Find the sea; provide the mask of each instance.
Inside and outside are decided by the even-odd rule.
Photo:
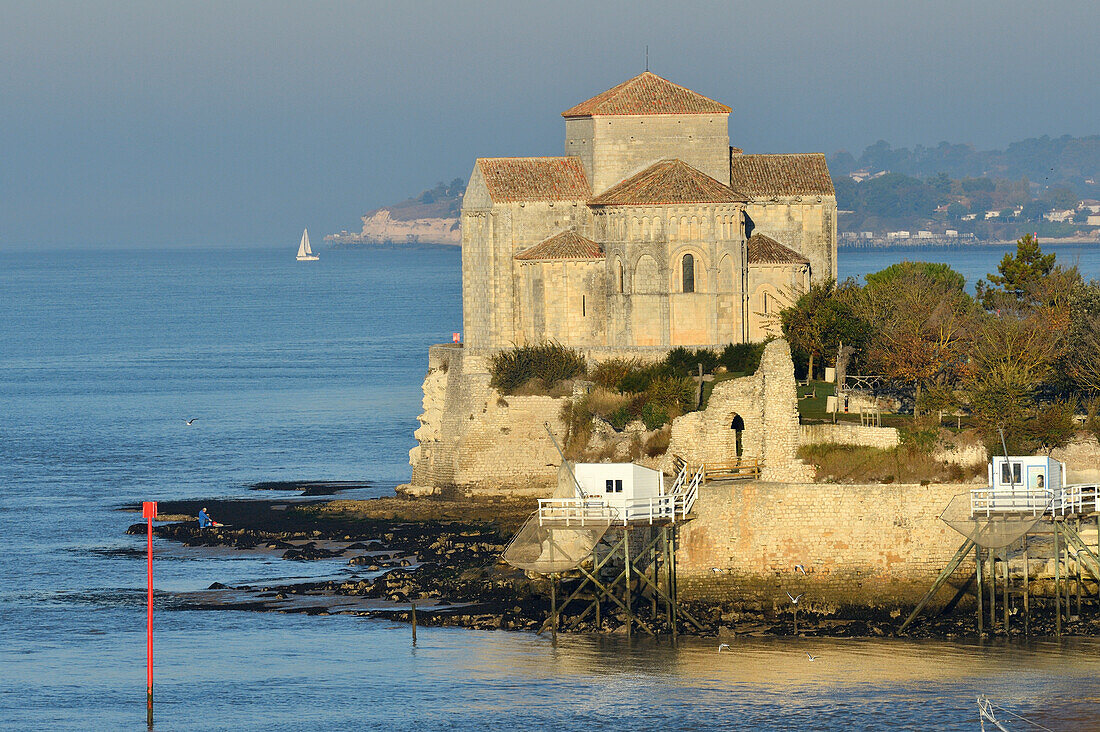
[[[407,480],[428,346],[461,331],[460,251],[446,246],[321,252],[318,262],[297,263],[292,250],[211,248],[0,251],[0,581],[0,730],[134,730],[146,727],[145,538],[124,533],[141,516],[119,509],[139,501],[205,497],[256,498],[249,486],[261,481],[340,480],[364,482],[351,497],[392,495],[394,486]],[[527,633],[420,627],[415,645],[406,624],[354,617],[181,609],[176,597],[209,586],[353,572],[353,568],[186,548],[155,541],[155,730],[570,730],[575,729],[978,730],[977,695],[996,702],[1009,729],[1029,729],[1011,713],[1056,730],[1100,730],[1100,643],[1092,640],[986,642],[877,639],[737,638],[719,655],[717,638],[654,639],[562,635],[556,640]],[[993,269],[1004,251],[991,246],[949,250],[841,250],[840,277],[858,276],[903,259],[948,261],[973,281]],[[1090,248],[1049,247],[1091,277],[1100,277],[1100,253]]]

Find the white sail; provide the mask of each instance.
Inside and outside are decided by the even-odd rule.
[[[308,235],[308,231],[304,229],[296,259],[301,260],[314,260],[318,258],[311,250],[310,243]]]

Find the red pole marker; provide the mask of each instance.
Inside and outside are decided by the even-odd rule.
[[[457,344],[460,343],[460,333],[456,332],[453,332],[452,336],[453,338],[453,342]]]
[[[153,723],[153,644],[152,638],[153,624],[153,580],[152,567],[153,549],[152,545],[153,529],[153,521],[157,515],[157,502],[143,502],[143,516],[147,521],[147,726],[152,729]]]

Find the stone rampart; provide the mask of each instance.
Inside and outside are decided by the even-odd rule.
[[[416,431],[417,446],[411,449],[412,481],[397,490],[408,495],[429,495],[453,490],[464,494],[507,493],[515,495],[549,495],[556,481],[560,458],[544,426],[547,422],[560,442],[565,428],[560,418],[562,407],[568,399],[539,396],[503,396],[489,385],[489,358],[483,355],[467,354],[461,346],[437,345],[429,350],[429,371],[424,382],[423,413],[419,416],[420,426]]]
[[[678,557],[678,580],[682,598],[726,602],[752,609],[790,607],[786,592],[796,595],[805,592],[805,602],[816,610],[852,606],[890,607],[915,604],[929,588],[964,539],[938,518],[952,497],[972,487],[960,485],[870,485],[712,482],[701,489],[691,520],[682,527]],[[936,600],[943,603],[953,594],[945,588]],[[955,579],[960,581],[973,565],[961,568]],[[806,575],[794,568],[803,564]]]
[[[894,448],[900,443],[899,434],[896,428],[866,426],[849,423],[803,425],[799,428],[801,445],[821,444],[825,443],[864,446],[886,449]]]

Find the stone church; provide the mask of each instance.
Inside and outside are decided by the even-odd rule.
[[[561,113],[565,120],[564,157],[478,158],[461,207],[465,348],[482,351],[550,340],[590,351],[658,350],[680,345],[698,347],[762,340],[777,328],[775,314],[811,283],[837,277],[836,197],[823,154],[747,154],[730,144],[728,125],[731,108],[647,71]]]

